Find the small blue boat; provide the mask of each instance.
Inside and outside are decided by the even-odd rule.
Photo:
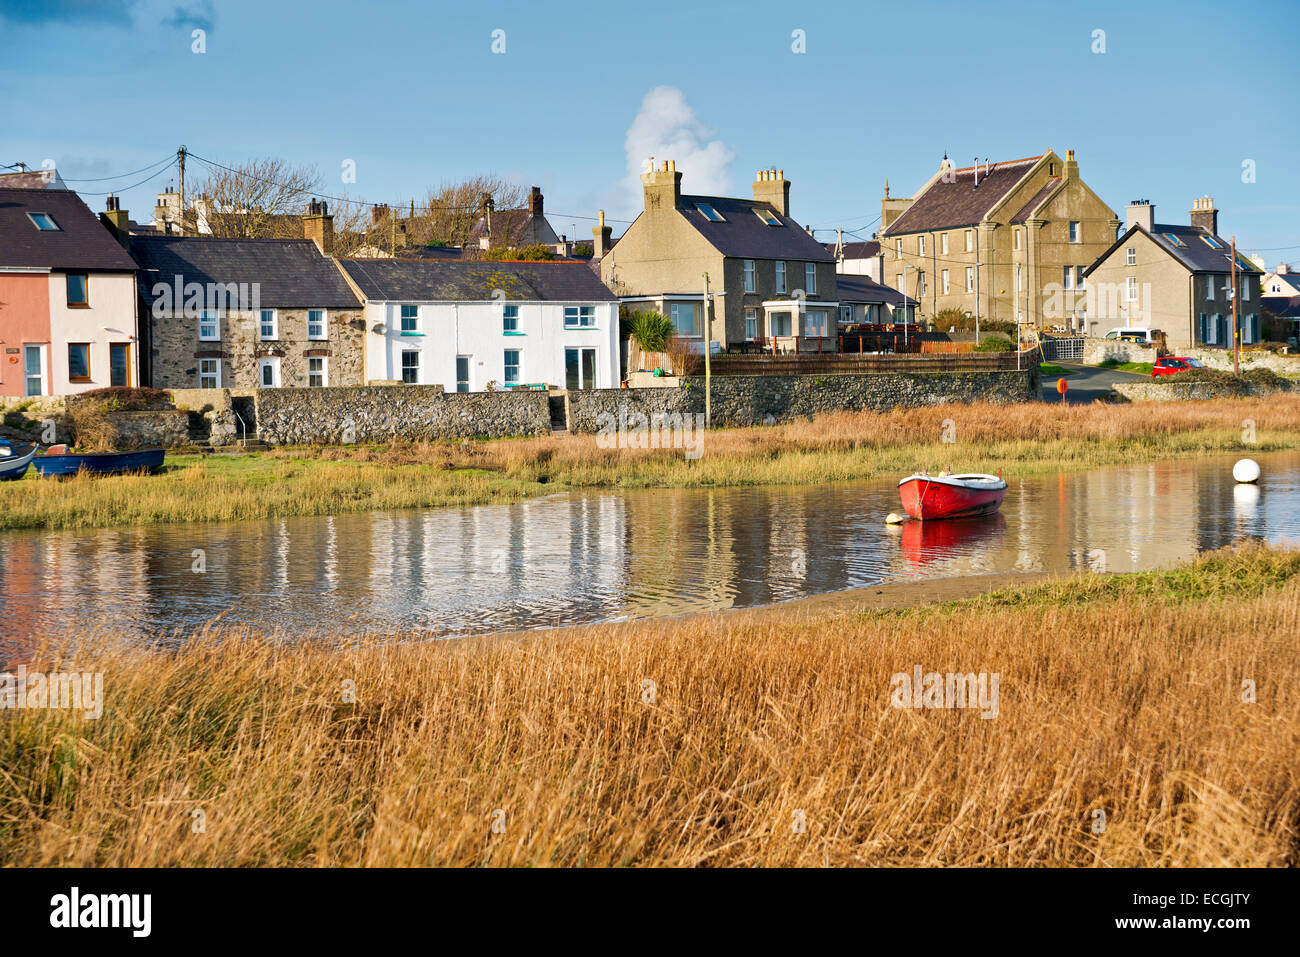
[[[36,452],[36,445],[15,445],[7,440],[0,438],[0,480],[13,480],[20,479],[26,472]]]
[[[160,448],[109,453],[75,453],[45,454],[36,456],[30,461],[42,477],[73,475],[83,471],[100,474],[110,474],[156,470],[164,464],[165,450]]]

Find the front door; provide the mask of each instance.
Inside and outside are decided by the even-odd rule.
[[[280,387],[279,362],[278,357],[264,357],[259,359],[259,385],[263,388],[276,388]]]
[[[594,389],[595,367],[595,356],[596,350],[592,348],[570,348],[565,350],[566,378],[566,388],[571,390]]]
[[[44,347],[40,345],[26,345],[24,349],[24,360],[26,387],[25,396],[39,396],[45,394],[43,378],[44,366]]]
[[[470,374],[471,356],[457,356],[456,361],[457,392],[466,392],[470,391]]]
[[[130,355],[130,345],[126,343],[111,343],[110,348],[110,385],[115,386],[131,386]]]

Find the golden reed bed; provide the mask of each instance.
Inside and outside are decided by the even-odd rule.
[[[1292,865],[1300,858],[1300,654],[1300,553],[1253,548],[1216,554],[1181,572],[1067,581],[931,609],[868,613],[870,593],[813,614],[747,612],[463,641],[358,641],[339,649],[285,643],[286,635],[203,637],[169,652],[127,648],[105,634],[35,656],[31,667],[104,672],[104,713],[94,722],[61,710],[12,710],[0,724],[0,861],[7,865],[712,865],[1072,865]],[[891,682],[915,668],[999,675],[997,717],[972,709],[900,709],[891,705]]]

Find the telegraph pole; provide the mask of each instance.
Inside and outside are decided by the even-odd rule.
[[[705,370],[706,387],[705,394],[705,403],[706,429],[711,428],[711,322],[710,311],[709,278],[707,271],[703,276],[704,283],[703,306]]]
[[[1234,375],[1239,375],[1240,341],[1240,334],[1238,314],[1237,278],[1235,246],[1235,234],[1231,241],[1231,287],[1233,318],[1233,345]]]
[[[179,176],[179,197],[180,207],[179,211],[181,235],[185,234],[185,171],[186,147],[182,144],[178,150]]]

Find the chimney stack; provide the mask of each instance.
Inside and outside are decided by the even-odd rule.
[[[790,183],[784,178],[783,170],[776,169],[758,170],[753,187],[753,197],[755,201],[768,203],[782,216],[789,216],[789,197]]]
[[[656,169],[652,157],[650,163],[650,171],[641,175],[644,195],[644,206],[646,211],[674,209],[680,204],[680,183],[682,174],[675,169],[675,161],[664,161],[660,169]]]
[[[1212,198],[1207,195],[1199,199],[1194,200],[1193,208],[1190,212],[1190,224],[1212,235],[1218,235],[1217,222],[1218,211],[1214,206]]]
[[[605,210],[598,210],[598,224],[593,230],[593,258],[599,260],[609,251],[612,245],[612,229],[605,224]]]
[[[333,217],[328,213],[327,204],[323,201],[312,200],[309,204],[308,213],[303,219],[304,237],[313,241],[317,246],[322,255],[332,256],[334,247],[333,236]]]
[[[528,204],[529,213],[535,216],[539,217],[543,215],[543,196],[541,190],[536,186],[531,186]]]
[[[1145,199],[1132,201],[1127,205],[1125,227],[1126,231],[1135,225],[1139,225],[1149,234],[1154,233],[1154,205]]]
[[[111,193],[106,197],[106,211],[99,216],[100,220],[124,248],[129,248],[129,213],[125,210],[121,210],[119,198]]]
[[[1063,176],[1067,179],[1078,179],[1078,164],[1075,157],[1075,151],[1072,149],[1067,149],[1063,169]]]

